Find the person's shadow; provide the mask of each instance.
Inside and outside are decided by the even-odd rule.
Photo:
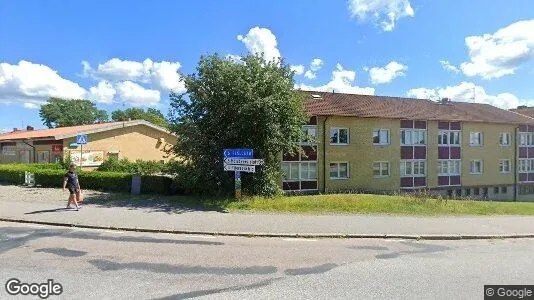
[[[25,213],[26,215],[31,214],[36,214],[47,213],[63,211],[69,211],[69,209],[63,208],[56,208],[58,209],[41,210]]]

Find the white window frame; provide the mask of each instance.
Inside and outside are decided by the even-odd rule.
[[[330,130],[330,137],[329,135],[330,141],[330,145],[348,145],[350,142],[350,133],[349,128],[343,127],[331,127]],[[346,130],[347,132],[347,142],[345,143],[341,143],[339,142],[340,138],[340,130]],[[333,131],[337,131],[338,135],[337,136],[337,142],[332,142],[332,135]]]
[[[306,141],[302,140],[301,143],[303,145],[308,145],[315,144],[315,142],[317,135],[317,126],[315,125],[304,125],[303,127],[302,125],[302,130],[305,135],[307,135],[311,136],[312,141]],[[315,134],[314,135],[310,135],[308,134],[309,130],[313,130]]]
[[[484,167],[483,160],[477,159],[475,160],[471,160],[470,163],[469,167],[470,167],[469,173],[473,175],[479,175],[484,173]],[[480,166],[480,170],[474,170],[474,168],[478,162],[479,166]]]
[[[475,131],[477,132],[470,132],[469,141],[469,145],[472,146],[483,146],[483,133],[479,131]],[[474,137],[478,136],[478,141],[473,142],[474,138]]]
[[[501,132],[499,136],[499,145],[505,147],[507,147],[511,145],[511,134],[508,132]],[[506,143],[501,143],[504,141],[506,141]]]
[[[425,129],[401,129],[400,132],[400,138],[399,136],[401,146],[410,146],[427,145],[427,130]],[[403,137],[406,133],[409,133],[410,138],[410,142],[408,143],[403,143],[402,139]],[[416,135],[419,141],[420,135],[424,136],[423,137],[424,142],[423,144],[414,142],[414,138]]]
[[[349,162],[343,161],[337,162],[329,162],[329,167],[328,171],[329,177],[331,180],[346,180],[350,178],[350,167]],[[342,164],[346,164],[347,166],[347,177],[340,177],[340,170],[339,166]],[[332,177],[330,173],[330,169],[332,164],[336,164],[337,166],[337,177]]]
[[[389,145],[391,141],[391,136],[390,131],[389,129],[381,128],[379,129],[377,129],[373,130],[373,136],[372,134],[373,144],[376,145]],[[381,132],[386,132],[387,134],[387,141],[383,142],[381,139]],[[375,136],[375,133],[378,134],[379,142],[377,143],[376,144],[374,140]]]
[[[534,159],[519,159],[518,170],[519,173],[526,173],[534,171]]]
[[[440,159],[442,160],[438,160],[438,166],[437,170],[438,172],[438,176],[457,176],[461,175],[461,171],[462,165],[461,159]],[[458,165],[458,172],[451,172],[451,165],[452,167],[454,163],[455,165],[457,161]],[[441,172],[443,168],[439,165],[445,163],[446,162],[447,168],[447,172]]]
[[[461,131],[459,130],[439,130],[438,135],[438,146],[461,146]],[[446,134],[446,143],[443,143],[443,137],[441,144],[439,141],[439,137]],[[451,143],[451,137],[453,138],[457,135],[458,137],[458,143]]]
[[[315,181],[318,179],[317,172],[318,172],[317,167],[317,162],[315,161],[285,161],[283,162],[282,163],[282,169],[284,168],[284,164],[287,164],[289,167],[289,175],[291,175],[291,171],[295,167],[291,165],[297,165],[298,179],[283,179],[284,182],[288,182],[309,181]],[[305,164],[309,166],[310,164],[314,164],[315,166],[315,178],[311,178],[307,177],[306,178],[302,177],[302,165]],[[308,177],[310,173],[309,169],[308,168],[307,174],[308,172]]]
[[[426,177],[427,171],[427,164],[426,160],[422,159],[423,160],[401,160],[400,167],[400,177]],[[420,170],[421,168],[420,164],[422,163],[424,164],[423,169],[424,174],[415,174],[415,172],[414,172],[416,164],[418,165],[417,169]],[[409,163],[411,172],[409,173],[406,172],[407,169],[406,166]]]
[[[500,159],[499,162],[499,172],[502,174],[507,174],[511,172],[511,160],[509,159]],[[507,166],[508,167],[506,171],[505,169],[505,161]]]
[[[391,175],[391,170],[389,161],[374,161],[372,167],[373,174],[374,178],[381,178],[390,177]],[[374,173],[375,169],[375,164],[378,164],[378,167],[379,175],[375,175]],[[382,175],[382,171],[385,171],[383,170],[387,170],[387,175]],[[384,165],[386,165],[385,169],[384,166]]]
[[[519,135],[519,145],[522,146],[533,146],[534,144],[534,140],[533,133],[531,132],[520,132]]]
[[[301,161],[299,164],[299,177],[300,181],[316,181],[317,179],[317,162],[313,161]],[[307,177],[303,177],[302,174],[303,169],[303,165],[307,165]],[[314,166],[314,172],[310,172],[311,168],[309,166],[313,164]],[[310,178],[310,174],[314,174],[312,173],[316,174],[314,178]]]

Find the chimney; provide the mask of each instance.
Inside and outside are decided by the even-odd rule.
[[[34,129],[35,128],[31,126],[27,126],[26,129],[28,131],[33,131]]]

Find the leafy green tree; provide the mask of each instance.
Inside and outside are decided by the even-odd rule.
[[[99,122],[105,122],[109,120],[106,111],[98,109],[94,103],[88,100],[78,99],[72,99],[50,98],[47,103],[41,106],[39,114],[43,122],[43,124],[50,128],[70,126],[92,124]]]
[[[145,120],[153,124],[166,128],[168,128],[169,124],[165,117],[159,110],[152,108],[148,108],[146,111],[140,108],[130,108],[123,110],[117,110],[112,112],[111,116],[113,121],[126,121],[130,119],[132,120],[139,119]]]
[[[183,94],[171,93],[171,128],[179,137],[175,150],[176,154],[193,167],[187,178],[196,185],[196,191],[211,194],[231,194],[233,190],[233,172],[223,172],[223,148],[253,148],[255,158],[265,159],[265,165],[256,167],[256,173],[242,173],[242,184],[243,192],[249,195],[274,195],[280,193],[281,167],[281,153],[286,152],[295,153],[298,148],[298,142],[302,136],[301,126],[305,123],[307,118],[304,108],[304,96],[294,89],[293,73],[288,66],[281,61],[275,62],[267,62],[259,56],[246,56],[241,63],[222,58],[215,54],[200,59],[196,74],[191,74],[184,77],[187,92]]]

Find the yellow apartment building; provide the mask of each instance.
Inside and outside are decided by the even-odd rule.
[[[534,201],[534,118],[485,104],[456,102],[445,99],[438,102],[428,100],[321,92],[307,92],[306,108],[311,120],[304,128],[308,135],[314,137],[313,141],[303,142],[301,154],[293,156],[284,155],[282,165],[284,172],[283,189],[290,192],[319,192],[324,193],[362,191],[369,192],[411,192],[425,190],[431,193],[454,197],[468,197],[504,200]]]

